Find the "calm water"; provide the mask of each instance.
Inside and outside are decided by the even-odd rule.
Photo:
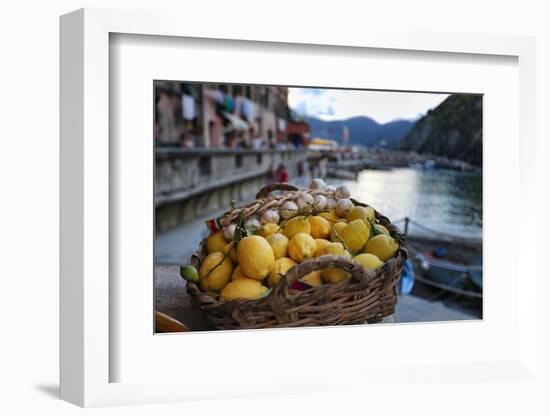
[[[357,181],[337,181],[349,186],[352,196],[361,201],[369,204],[388,217],[393,221],[398,220],[407,216],[414,220],[433,229],[456,235],[471,237],[482,237],[482,177],[480,173],[467,173],[443,170],[421,170],[406,168],[398,168],[390,171],[375,171],[367,170],[360,173]],[[424,234],[420,229],[410,225],[409,232],[413,234]]]

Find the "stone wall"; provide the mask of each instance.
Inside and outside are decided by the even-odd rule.
[[[155,179],[156,229],[161,232],[205,216],[212,212],[229,207],[232,200],[240,201],[252,199],[258,190],[266,184],[266,174],[271,164],[276,169],[280,162],[284,163],[291,178],[297,177],[297,164],[306,159],[306,150],[240,150],[218,149],[183,150],[178,148],[158,148],[156,152]]]

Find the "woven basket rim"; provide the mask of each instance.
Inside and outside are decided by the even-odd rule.
[[[315,263],[324,257],[332,256],[324,256],[306,260],[290,268],[268,295],[259,299],[236,299],[225,301],[220,300],[213,294],[202,292],[196,283],[187,283],[190,293],[194,296],[201,296],[201,305],[214,307],[221,307],[225,309],[250,308],[260,308],[264,306],[280,292],[283,285],[288,286],[287,275],[292,273],[295,268],[301,265],[307,265]],[[388,218],[369,205],[350,197],[353,204],[357,206],[371,207],[374,211],[376,220],[387,228],[391,236],[399,243],[399,248],[395,256],[384,263],[382,267],[374,271],[365,268],[351,259],[346,260],[350,264],[357,265],[373,279],[386,273],[390,267],[401,267],[409,255],[403,245],[403,234]],[[264,204],[268,201],[279,201],[288,196],[290,192],[308,192],[313,194],[322,193],[322,190],[312,190],[308,188],[300,188],[287,183],[274,183],[263,188],[259,191],[254,201],[226,212],[222,215],[220,223],[223,223],[223,219],[233,215],[238,211]],[[344,289],[352,283],[349,278],[340,282],[327,284],[288,294],[288,287],[282,292],[293,300],[312,295],[322,287],[328,285]],[[207,237],[201,241],[199,250],[192,255],[192,262],[195,266],[200,265],[205,254]],[[272,191],[285,191],[284,195],[273,195]]]

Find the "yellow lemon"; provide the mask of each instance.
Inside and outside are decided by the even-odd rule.
[[[327,245],[331,243],[329,240],[323,239],[315,239],[316,247],[314,257],[318,257],[322,255],[324,250]]]
[[[249,299],[254,300],[266,295],[269,290],[268,288],[262,285],[260,281],[247,278],[240,278],[229,283],[224,287],[220,294],[220,300],[227,301],[237,299]]]
[[[279,231],[279,225],[274,223],[266,223],[262,225],[257,234],[264,237],[267,237]]]
[[[362,219],[367,220],[371,222],[375,220],[375,213],[373,207],[354,206],[348,213],[347,218],[348,222],[358,219]]]
[[[364,268],[375,270],[379,268],[384,264],[378,257],[373,254],[367,253],[363,253],[354,257],[353,260],[361,264]]]
[[[343,241],[346,248],[352,252],[358,252],[364,247],[368,240],[370,235],[370,229],[371,225],[366,221],[361,219],[357,219],[348,223],[339,233],[340,237]]]
[[[212,234],[207,238],[207,250],[208,254],[210,254],[216,252],[221,252],[227,243],[224,238],[222,230]]]
[[[314,271],[301,278],[300,280],[314,287],[320,286],[323,282],[322,281],[322,272],[320,271]]]
[[[208,255],[204,260],[199,270],[199,275],[201,282],[201,289],[209,291],[220,291],[229,281],[233,271],[233,266],[230,259],[221,252],[215,252]]]
[[[280,233],[276,233],[271,235],[266,238],[267,241],[270,245],[274,253],[276,259],[287,256],[287,252],[289,240],[285,235]]]
[[[309,221],[311,230],[310,232],[311,236],[315,239],[320,238],[327,238],[331,230],[331,225],[329,221],[324,218],[320,216],[310,216]]]
[[[374,254],[382,261],[386,261],[391,258],[397,253],[399,246],[397,242],[391,237],[385,234],[379,234],[370,239],[367,243],[363,251],[363,252],[368,253]]]
[[[273,287],[277,285],[282,276],[286,274],[289,269],[297,264],[291,258],[283,257],[276,260],[273,270],[270,273],[268,277],[268,282],[269,286]]]
[[[254,279],[261,280],[268,275],[274,266],[275,258],[273,250],[265,238],[255,235],[251,236],[247,236],[239,241],[237,249],[237,256],[239,264],[244,274],[249,277]]]
[[[340,242],[341,240],[341,232],[343,229],[347,224],[343,222],[338,222],[333,225],[333,226],[330,233],[330,240],[334,242]]]
[[[322,279],[327,283],[336,283],[346,279],[350,277],[350,273],[344,271],[344,270],[336,268],[329,268],[322,270]],[[323,255],[331,255],[340,256],[344,257],[349,258],[351,257],[350,253],[346,250],[342,244],[338,242],[328,244],[323,253]]]
[[[350,253],[346,250],[343,244],[339,242],[330,242],[330,243],[326,245],[322,254],[322,255],[326,255],[343,256],[349,258],[351,257]]]
[[[330,210],[328,211],[322,212],[317,215],[320,216],[324,218],[330,222],[330,223],[334,223],[338,221],[339,219],[338,215],[336,214],[334,210]]]
[[[208,292],[209,291],[208,280],[206,279],[201,279],[199,285],[200,285],[200,289],[204,292]]]
[[[242,271],[241,267],[239,266],[237,266],[234,270],[231,277],[231,280],[236,280],[242,278],[248,278]]]
[[[226,245],[225,245],[221,251],[231,259],[233,263],[237,263],[238,262],[237,255],[237,251],[234,246],[234,242],[231,242]]]
[[[389,236],[390,236],[390,234],[386,227],[380,224],[374,224],[373,227],[376,235],[381,234],[385,234]]]
[[[314,239],[309,234],[303,233],[298,233],[290,240],[288,248],[288,253],[291,258],[295,261],[300,263],[305,260],[309,259],[313,257],[316,249],[316,244]]]
[[[303,233],[310,234],[311,230],[311,227],[307,217],[303,216],[298,216],[289,220],[285,225],[283,229],[283,233],[290,239],[295,235],[299,233]]]

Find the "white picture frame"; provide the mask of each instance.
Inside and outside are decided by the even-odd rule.
[[[451,381],[478,383],[489,380],[526,381],[536,378],[536,303],[534,297],[537,275],[534,261],[523,261],[530,256],[521,241],[535,241],[535,231],[521,213],[534,212],[534,191],[529,180],[534,174],[535,113],[535,43],[533,38],[504,35],[402,31],[364,30],[359,37],[351,32],[330,33],[320,28],[302,32],[299,28],[280,31],[278,25],[268,23],[245,35],[237,34],[222,25],[208,27],[178,14],[96,9],[82,9],[61,17],[61,230],[61,339],[61,398],[81,406],[101,406],[281,394],[332,392],[352,388],[384,389],[395,379],[406,385]],[[155,375],[150,367],[146,377],[120,377],[112,372],[121,358],[119,349],[113,349],[113,339],[121,336],[112,320],[118,309],[113,296],[121,287],[113,285],[110,276],[119,266],[110,248],[113,228],[121,217],[113,216],[111,174],[117,171],[116,160],[111,153],[109,137],[113,134],[110,110],[110,39],[113,34],[160,36],[156,41],[181,38],[276,43],[282,50],[294,44],[304,48],[330,45],[332,49],[405,51],[443,56],[467,55],[472,62],[483,56],[509,57],[517,60],[518,110],[510,122],[519,129],[511,134],[518,145],[517,162],[509,173],[513,186],[510,194],[518,209],[518,224],[523,230],[515,266],[500,270],[519,286],[517,292],[509,293],[514,301],[510,339],[514,347],[504,348],[491,361],[484,355],[454,362],[443,356],[433,362],[421,361],[381,361],[381,367],[369,362],[352,369],[347,361],[320,370],[306,363],[291,373],[284,367],[259,370],[253,375],[264,378],[246,378],[246,370],[237,378],[232,372],[240,368],[229,366],[211,381],[209,372],[191,366],[185,377],[172,380],[160,371]],[[322,331],[302,330],[284,330],[259,336],[257,331],[241,331],[223,335],[230,346],[259,342],[280,342],[280,334],[290,331],[304,343],[313,338],[325,342],[335,336],[344,336],[344,331],[336,332],[330,328]],[[420,329],[410,326],[399,326],[399,333],[387,331],[391,327],[377,326],[375,332],[367,333],[363,327],[346,328],[345,336],[355,336],[363,342],[372,342],[379,336],[387,341],[413,335]],[[488,309],[489,319],[481,325],[465,327],[457,323],[441,327],[444,335],[483,333],[485,324],[503,325]],[[156,344],[180,343],[183,336],[189,336],[187,343],[197,349],[218,333],[157,337]],[[522,279],[519,283],[516,266],[522,262]],[[421,328],[426,334],[435,330],[428,324]],[[501,335],[507,330],[499,327]]]

